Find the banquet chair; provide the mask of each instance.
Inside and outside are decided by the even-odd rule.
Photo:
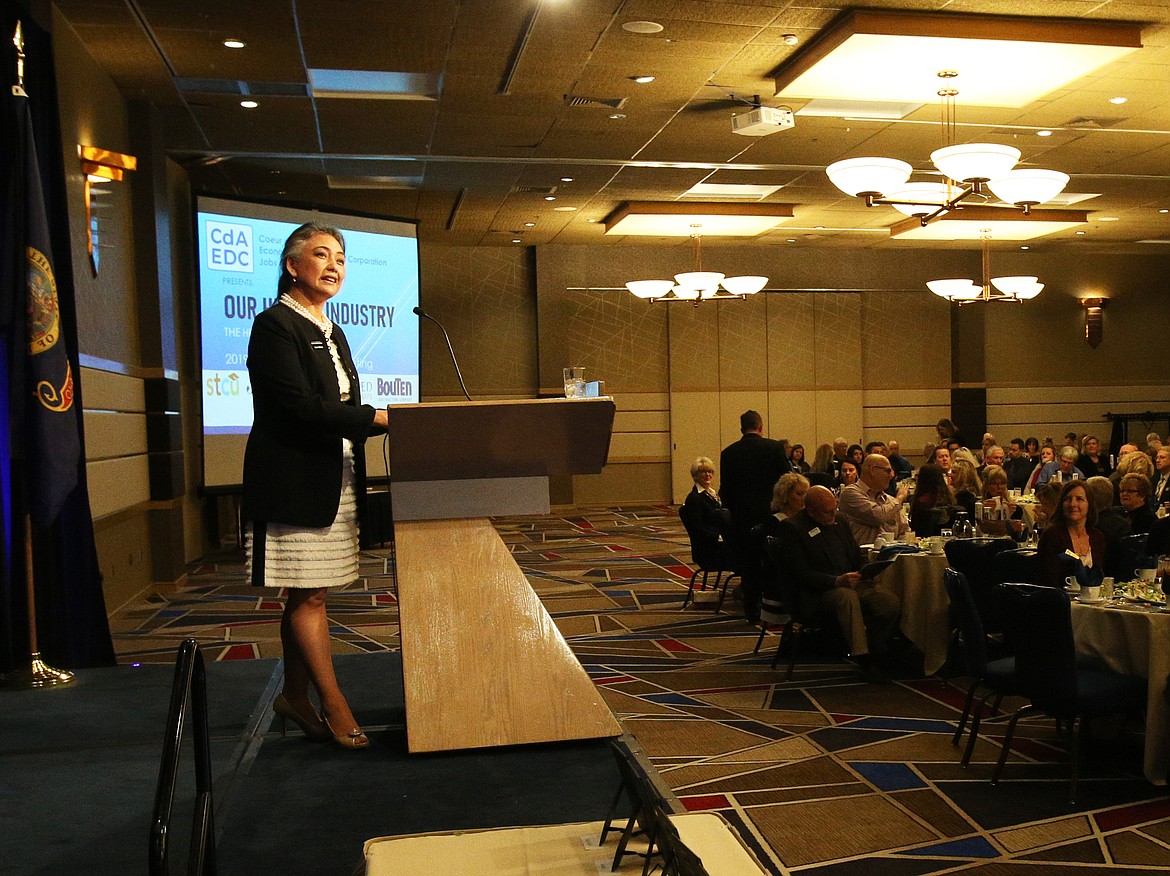
[[[952,739],[952,745],[957,746],[970,717],[971,733],[961,761],[964,767],[969,764],[978,736],[979,723],[984,705],[994,695],[993,710],[998,709],[1004,695],[1012,693],[1015,669],[1015,659],[1010,657],[988,660],[988,639],[964,574],[952,568],[946,568],[943,573],[944,583],[950,603],[952,621],[958,629],[964,660],[964,673],[973,679],[968,691],[958,725]],[[981,688],[987,689],[977,708],[972,712],[976,693]]]
[[[715,608],[716,615],[721,610],[730,580],[740,577],[732,566],[732,555],[726,542],[718,541],[702,531],[693,510],[684,505],[679,508],[679,515],[689,538],[694,568],[682,606],[684,610],[692,600],[696,591],[696,584],[702,575],[699,591],[708,591],[709,576],[714,575],[714,582],[710,589],[720,592]]]
[[[780,583],[779,579],[782,569],[778,568],[766,548],[766,539],[776,534],[778,522],[773,516],[767,521],[752,527],[751,535],[754,554],[759,558],[761,581],[761,599],[759,620],[760,630],[753,652],[757,655],[769,628],[776,627],[787,629],[792,616],[780,595]]]
[[[838,629],[835,617],[829,612],[808,613],[802,607],[796,584],[787,573],[787,566],[783,557],[781,542],[775,536],[768,536],[765,540],[765,554],[776,576],[780,605],[787,609],[788,617],[770,667],[775,669],[784,648],[789,648],[789,659],[786,680],[792,680],[801,642],[807,633]]]
[[[1041,576],[1041,567],[1039,558],[1035,550],[1024,550],[1006,550],[994,555],[992,566],[995,581],[1000,584],[1007,583],[1019,583],[1038,584]]]
[[[976,538],[972,539],[954,539],[947,542],[944,548],[949,566],[965,575],[971,595],[986,632],[1003,632],[1003,613],[997,586],[1000,582],[995,578],[993,562],[996,555],[1013,547],[1012,540],[1001,538]]]
[[[1006,584],[1005,603],[1015,629],[1016,655],[1015,690],[1031,701],[1012,715],[991,780],[994,785],[999,781],[1019,718],[1027,714],[1041,713],[1070,723],[1072,743],[1070,755],[1069,804],[1075,804],[1081,744],[1091,720],[1104,715],[1124,715],[1141,710],[1145,703],[1147,681],[1143,679],[1102,669],[1078,667],[1071,618],[1070,599],[1061,589],[1025,584]]]

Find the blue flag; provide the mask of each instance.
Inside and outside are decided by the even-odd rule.
[[[56,519],[66,498],[77,485],[80,444],[78,415],[74,402],[74,380],[61,331],[61,318],[50,236],[27,97],[19,93],[17,120],[23,127],[23,154],[17,158],[23,162],[26,182],[24,194],[25,226],[24,268],[26,279],[26,349],[25,372],[26,400],[23,456],[28,509],[34,524],[46,527]]]

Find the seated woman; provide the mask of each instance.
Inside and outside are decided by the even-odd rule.
[[[1038,488],[1034,494],[1036,503],[1033,509],[1034,528],[1039,532],[1046,528],[1052,521],[1059,500],[1061,484],[1051,482]]]
[[[846,457],[854,462],[856,468],[860,470],[865,455],[862,447],[856,443],[848,446]]]
[[[951,487],[955,497],[955,504],[968,514],[973,523],[975,519],[975,504],[978,498],[982,493],[982,483],[974,465],[962,458],[952,463],[951,476]]]
[[[1051,462],[1055,459],[1055,451],[1053,447],[1047,445],[1039,449],[1039,459],[1027,480],[1024,492],[1028,494],[1035,492],[1039,476],[1044,466]]]
[[[910,505],[909,520],[911,530],[920,538],[938,536],[943,528],[949,528],[953,514],[954,497],[942,468],[933,462],[924,465],[918,470],[914,495]]]
[[[732,552],[730,542],[730,514],[723,506],[712,485],[715,477],[715,465],[709,457],[697,457],[689,469],[695,485],[685,499],[682,513],[693,522],[694,532],[688,526],[688,533],[692,538],[692,551],[700,551],[700,557],[693,557],[696,563],[708,568],[733,569]]]
[[[1063,483],[1057,505],[1050,524],[1041,535],[1038,547],[1038,556],[1041,568],[1040,583],[1054,587],[1064,587],[1071,569],[1081,569],[1090,580],[1095,579],[1098,584],[1104,573],[1106,561],[1106,549],[1104,536],[1096,527],[1097,513],[1084,482],[1079,480]],[[1079,564],[1072,561],[1074,557],[1079,560]]]
[[[1007,520],[1019,520],[1023,518],[1023,509],[1009,500],[1008,493],[1008,476],[1006,470],[997,465],[987,465],[983,472],[983,480],[982,501],[984,509],[991,508],[997,510],[1002,510],[997,519],[985,519],[979,522],[984,533],[992,535],[1007,535]]]
[[[857,482],[859,478],[859,465],[849,459],[841,461],[839,485],[843,487]]]
[[[1145,474],[1130,473],[1122,476],[1118,484],[1119,504],[1130,523],[1130,531],[1135,534],[1144,534],[1149,532],[1157,518],[1149,503],[1152,490],[1151,481]]]
[[[823,443],[818,446],[808,475],[810,483],[833,488],[838,485],[838,474],[834,458],[833,446],[828,443]]]
[[[1086,479],[1096,476],[1108,477],[1112,472],[1108,457],[1099,452],[1099,441],[1097,437],[1092,435],[1087,435],[1082,439],[1081,450],[1074,466],[1083,473]]]
[[[793,471],[803,474],[810,471],[810,465],[805,459],[805,452],[802,444],[796,444],[792,446],[790,461]]]
[[[805,496],[810,486],[809,480],[799,473],[790,472],[781,476],[774,485],[770,508],[773,514],[752,528],[752,537],[757,555],[760,559],[760,589],[766,599],[782,600],[782,596],[777,571],[773,569],[765,547],[765,537],[779,537],[781,521],[798,513],[804,508]]]

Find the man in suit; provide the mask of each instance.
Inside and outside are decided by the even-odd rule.
[[[873,660],[885,654],[889,638],[897,626],[901,605],[897,595],[876,587],[875,582],[861,577],[862,555],[847,522],[837,514],[837,500],[827,488],[817,486],[808,490],[803,511],[781,522],[779,537],[788,572],[799,594],[801,613],[806,616],[819,612],[832,611],[837,618],[852,657],[858,664],[866,680],[878,682],[888,679]]]
[[[1026,487],[1027,481],[1034,467],[1034,463],[1026,456],[1024,439],[1016,438],[1011,440],[1007,451],[1008,457],[1003,464],[1009,479],[1009,488],[1022,490]]]
[[[755,555],[750,536],[751,528],[765,520],[771,512],[770,505],[774,485],[781,476],[792,469],[781,442],[763,437],[763,418],[755,410],[748,410],[740,416],[742,438],[722,450],[720,460],[721,477],[720,498],[730,513],[734,548],[738,560],[745,614],[753,622],[758,616],[761,584],[757,569],[760,560]]]
[[[1170,504],[1170,446],[1162,445],[1157,450],[1154,464],[1155,468],[1154,479],[1153,503],[1155,508]]]

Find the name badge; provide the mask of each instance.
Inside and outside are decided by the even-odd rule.
[[[808,531],[808,535],[811,537],[815,537],[820,534],[821,531],[819,527],[815,527]]]
[[[310,343],[311,348],[317,350],[326,350],[326,344],[324,340],[311,340]]]

